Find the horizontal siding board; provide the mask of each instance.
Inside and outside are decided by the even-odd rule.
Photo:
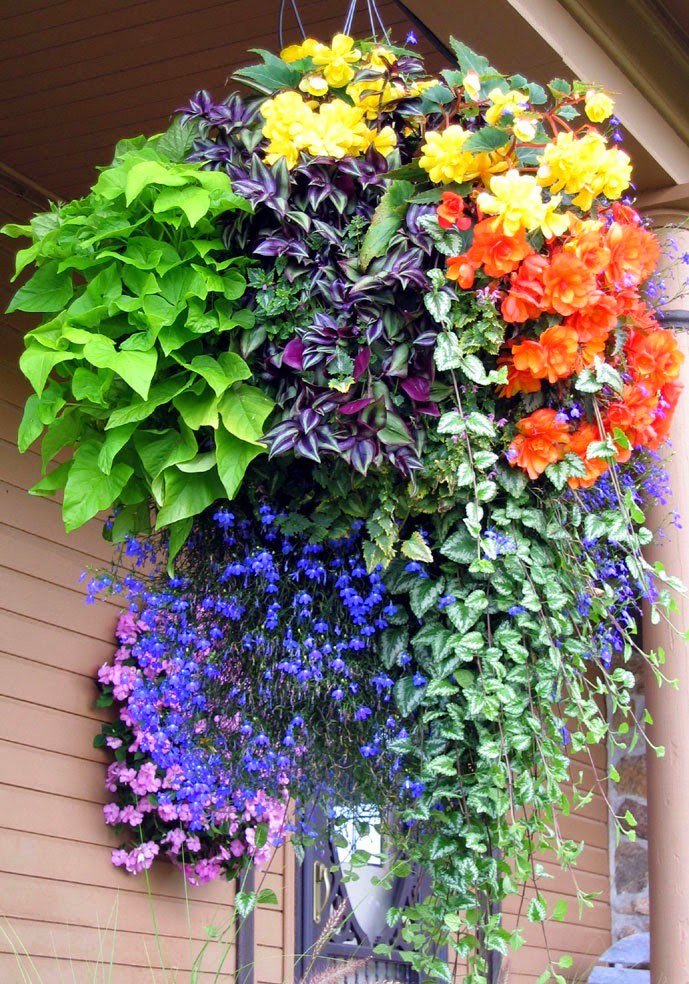
[[[103,568],[102,561],[71,549],[65,544],[37,537],[26,531],[17,529],[0,523],[0,557],[5,565],[18,572],[41,580],[52,579],[59,571],[59,580],[51,581],[75,594],[81,603],[85,605],[86,585],[91,576]],[[103,595],[99,604],[117,612],[127,605],[122,595]]]
[[[99,723],[111,719],[110,710],[95,707],[98,692],[94,677],[75,673],[56,666],[50,666],[5,653],[0,650],[0,695],[87,718],[93,721],[95,729],[99,727]]]
[[[100,609],[106,609],[103,603],[87,606],[78,591],[21,573],[4,566],[0,566],[0,599],[6,608],[48,624],[54,624],[68,629],[78,626],[79,633],[99,639],[108,645],[112,645],[116,618],[114,606],[107,604],[109,614],[106,621]]]
[[[111,865],[109,853],[98,845],[80,843],[23,831],[4,830],[0,823],[0,871],[10,874],[32,876],[50,881],[84,885],[93,888],[108,888],[115,891],[123,887],[123,878],[129,891],[146,896],[148,892],[144,878],[129,875]],[[170,864],[159,863],[153,881],[155,896],[162,895],[174,897],[184,891],[180,872]],[[199,898],[217,905],[230,902],[229,883],[216,881],[200,888],[188,887],[189,898]]]
[[[56,709],[0,696],[0,738],[22,744],[59,752],[77,759],[107,763],[109,759],[104,750],[93,748],[93,738],[99,729],[98,723],[87,717],[63,712]]]
[[[40,876],[7,873],[0,880],[3,891],[3,910],[8,920],[21,919],[38,920],[41,913],[46,924],[93,927],[111,925],[116,911],[118,927],[125,931],[148,933],[151,927],[150,900],[145,892],[133,891],[131,886],[135,879],[120,872],[121,883],[116,892],[102,886],[56,881]],[[154,910],[160,934],[188,938],[187,911],[191,912],[191,936],[197,939],[203,938],[203,925],[225,926],[232,917],[233,886],[228,884],[227,904],[219,905],[216,901],[201,897],[185,899],[183,892],[167,893],[160,889],[167,886],[159,873],[151,872],[151,881]]]
[[[103,804],[108,796],[104,787],[106,764],[104,760],[95,761],[76,757],[51,749],[43,749],[32,744],[26,745],[12,738],[0,738],[0,782],[17,789],[29,789],[91,803]]]
[[[101,536],[101,522],[97,519],[78,529],[66,534],[62,523],[60,502],[51,498],[27,495],[23,485],[10,484],[11,469],[7,467],[4,442],[0,441],[0,510],[5,526],[26,533],[33,533],[37,539],[69,547],[81,563],[102,566],[108,565],[112,559],[112,548]]]
[[[86,83],[101,76],[126,72],[133,68],[152,64],[152,51],[159,51],[160,27],[159,17],[149,17],[134,29],[130,21],[131,15],[124,27],[95,36],[85,51],[82,39],[69,42],[47,43],[45,47],[23,54],[21,79],[12,74],[13,61],[0,61],[0,78],[7,99],[20,98],[44,92],[46,80],[62,67],[64,77],[79,71],[79,81]],[[209,38],[217,37],[219,30],[233,23],[235,27],[233,42],[261,30],[265,15],[258,15],[255,0],[228,3],[221,0],[211,3],[202,3],[165,16],[165,59],[182,61],[207,47]],[[119,34],[128,36],[126,46],[117,45]],[[304,12],[317,6],[318,0],[304,6]]]
[[[86,676],[91,679],[112,651],[114,644],[114,639],[109,649],[105,648],[102,641],[86,636],[75,637],[75,633],[63,628],[41,623],[11,611],[0,609],[0,643],[9,655],[21,657],[48,666],[53,666]]]
[[[10,954],[0,954],[0,980],[12,984],[23,982],[39,983],[49,982],[57,984],[93,984],[95,971],[102,974],[102,969],[94,968],[94,963],[65,959],[60,961],[53,957],[37,957],[30,962],[24,955],[17,958]],[[119,984],[154,984],[155,978],[148,967],[127,967],[116,963],[111,979]],[[232,971],[224,969],[219,978],[212,970],[202,972],[196,979],[199,984],[212,984],[216,981],[228,982],[232,981]],[[23,968],[22,973],[29,976],[18,976],[19,967]]]
[[[146,937],[137,932],[128,932],[112,926],[104,929],[53,925],[31,920],[13,920],[9,935],[23,946],[33,957],[54,958],[68,964],[70,960],[79,963],[97,963],[100,959],[103,965],[108,965],[111,955],[123,975],[135,968],[151,968],[188,973],[198,955],[202,944],[200,939],[172,935],[160,936],[158,941]],[[204,963],[208,970],[222,957],[222,948],[215,944]],[[0,950],[7,952],[10,943],[0,936]]]

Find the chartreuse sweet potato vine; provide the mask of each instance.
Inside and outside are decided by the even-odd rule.
[[[219,497],[233,498],[249,462],[264,450],[259,440],[274,402],[251,382],[252,372],[240,353],[242,331],[251,331],[254,314],[242,306],[248,258],[228,255],[218,234],[217,217],[236,211],[251,212],[251,205],[232,191],[227,175],[169,159],[180,133],[175,129],[165,138],[124,142],[87,197],[37,217],[28,227],[9,227],[10,235],[30,235],[34,243],[19,254],[18,272],[31,262],[37,271],[16,293],[9,310],[43,313],[44,321],[27,335],[20,366],[33,388],[20,428],[19,447],[23,452],[39,438],[45,477],[30,491],[43,496],[64,488],[63,513],[66,530],[74,530],[101,511],[119,507],[112,531],[113,539],[150,529],[151,500],[156,504],[156,526],[168,526],[182,542],[194,517]],[[51,469],[50,465],[62,449],[69,448],[72,457]]]
[[[39,439],[46,470],[60,451],[69,455],[34,488],[43,495],[62,488],[68,529],[114,507],[113,539],[157,529],[126,546],[141,562],[177,556],[175,575],[124,585],[133,609],[120,620],[118,653],[100,672],[101,704],[115,703],[121,714],[96,740],[114,751],[105,817],[121,838],[113,862],[136,874],[164,854],[195,881],[233,875],[283,837],[286,802],[297,802],[296,846],[311,836],[314,799],[335,828],[342,806],[376,808],[388,830],[396,874],[427,873],[432,891],[387,915],[404,958],[422,975],[451,979],[438,947],[466,963],[468,982],[486,981],[487,953],[520,946],[524,933],[501,924],[499,903],[524,894],[523,916],[532,923],[563,919],[567,902],[546,903],[538,851],[571,868],[583,846],[565,838],[558,819],[592,795],[569,760],[611,735],[604,707],[635,724],[629,658],[641,652],[636,627],[644,601],[655,619],[665,618],[676,581],[644,560],[646,504],[667,495],[660,459],[680,390],[681,353],[643,296],[660,247],[627,198],[632,167],[620,144],[609,96],[595,87],[555,79],[547,88],[503,75],[456,40],[457,65],[431,79],[414,53],[338,35],[329,46],[310,39],[239,73],[260,95],[218,102],[201,90],[165,136],[123,144],[89,196],[7,231],[34,239],[18,263],[36,267],[12,308],[44,315],[20,362],[34,389],[21,426],[21,449]],[[562,982],[570,960],[549,957],[540,980]],[[633,816],[613,818],[617,831],[633,838]],[[660,680],[662,652],[645,656]],[[89,594],[113,585],[110,576],[94,580]],[[593,902],[574,881],[579,906]]]

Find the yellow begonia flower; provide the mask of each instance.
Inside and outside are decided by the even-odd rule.
[[[536,120],[527,118],[517,118],[512,125],[512,131],[517,139],[523,142],[529,143],[534,139],[538,125]]]
[[[546,207],[543,201],[541,189],[534,176],[522,174],[515,168],[504,174],[493,176],[490,181],[490,193],[484,191],[478,195],[477,203],[482,212],[499,216],[505,231],[509,236],[514,236],[523,228],[530,232],[539,228],[545,217]]]
[[[528,96],[524,93],[517,90],[510,90],[504,93],[496,87],[487,95],[492,104],[484,113],[484,117],[487,123],[492,126],[498,123],[503,115],[510,115],[516,118],[520,115],[528,111]]]
[[[265,121],[262,134],[269,140],[264,159],[269,164],[274,164],[279,158],[284,157],[287,167],[291,169],[298,163],[300,152],[304,151],[314,157],[324,156],[340,159],[346,156],[362,156],[372,144],[381,154],[389,155],[396,145],[396,133],[389,125],[379,132],[366,126],[364,110],[339,98],[325,103],[308,103],[295,91],[284,91],[265,102],[260,109]]]
[[[380,154],[387,157],[397,147],[397,137],[394,129],[390,126],[385,126],[378,132],[369,130],[373,138],[371,143]]]
[[[365,112],[367,118],[372,119],[377,117],[386,100],[386,96],[383,90],[388,89],[382,74],[380,78],[359,82],[353,82],[348,85],[346,91],[355,104],[359,105]]]
[[[562,213],[557,211],[557,207],[561,204],[561,195],[554,195],[546,204],[540,224],[540,228],[544,236],[548,240],[563,236],[570,226],[570,217],[572,213]]]
[[[327,80],[321,75],[315,74],[311,74],[303,77],[299,84],[299,89],[304,92],[316,97],[321,97],[327,94],[329,90]]]
[[[361,52],[354,47],[354,42],[352,38],[343,34],[337,34],[333,39],[331,47],[321,46],[312,56],[315,65],[321,69],[329,85],[334,88],[343,88],[354,78],[355,70],[350,66],[361,59]]]
[[[629,156],[617,148],[608,149],[604,137],[592,130],[579,140],[571,132],[559,133],[556,139],[548,145],[540,156],[537,180],[543,186],[549,186],[554,193],[564,190],[567,194],[574,195],[573,204],[586,212],[591,208],[595,198],[603,195],[610,199],[619,199],[629,185],[631,178],[631,166]]]
[[[396,61],[396,57],[392,51],[380,45],[373,47],[363,61],[367,67],[375,68],[386,70]]]
[[[286,91],[277,94],[273,99],[266,100],[261,107],[261,112],[266,122],[263,128],[263,134],[270,141],[265,156],[266,163],[275,163],[280,157],[284,157],[289,168],[294,167],[299,157],[299,151],[305,147],[307,140],[305,134],[311,127],[314,114],[298,93],[293,91]]]
[[[426,139],[421,149],[422,155],[419,160],[420,167],[427,171],[432,181],[437,184],[459,183],[476,178],[480,172],[475,154],[463,151],[463,146],[471,135],[470,131],[464,129],[458,125],[451,125],[441,132],[431,131],[426,133]]]
[[[481,85],[478,73],[474,70],[470,70],[463,79],[462,84],[466,93],[467,93],[472,100],[476,101],[479,97]]]
[[[314,39],[305,39],[302,44],[289,46],[280,52],[280,58],[284,61],[290,63],[301,59],[305,57],[312,57],[319,48],[325,48],[322,44]]]
[[[589,89],[585,95],[585,111],[586,115],[591,122],[598,123],[603,122],[611,116],[614,110],[614,102],[606,93],[593,89]]]

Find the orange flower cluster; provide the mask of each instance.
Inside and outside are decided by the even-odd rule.
[[[541,391],[546,384],[552,388],[545,394],[549,403],[564,404],[567,391],[580,371],[608,362],[624,382],[620,393],[607,387],[597,395],[598,421],[582,421],[575,428],[568,418],[550,407],[539,409],[517,422],[517,434],[507,454],[511,463],[524,469],[532,480],[538,478],[549,465],[563,459],[568,452],[580,457],[586,470],[585,476],[568,479],[572,488],[589,486],[610,467],[608,459],[586,457],[591,443],[613,437],[618,462],[629,458],[629,447],[657,448],[666,438],[681,387],[678,380],[682,358],[673,332],[663,329],[640,295],[639,287],[652,274],[659,256],[659,244],[632,208],[617,203],[594,219],[583,220],[569,212],[567,234],[547,241],[538,253],[523,228],[508,236],[499,217],[478,219],[472,244],[463,255],[449,258],[447,276],[464,289],[471,289],[480,270],[501,294],[500,310],[505,323],[519,327],[519,333],[507,341],[497,363],[507,368],[507,381],[498,394],[508,398]],[[439,220],[446,229],[452,216],[465,222],[464,208],[453,201],[438,207]],[[546,324],[529,325],[547,315]]]

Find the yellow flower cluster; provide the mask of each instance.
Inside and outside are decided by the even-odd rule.
[[[574,195],[573,204],[585,211],[590,209],[595,198],[603,195],[612,200],[620,198],[629,185],[631,178],[631,166],[629,156],[617,148],[608,149],[604,136],[591,130],[578,140],[571,132],[559,133],[556,139],[546,147],[539,159],[537,178],[540,185],[550,187],[554,193],[563,190],[568,194]]]
[[[614,102],[606,93],[599,90],[589,89],[585,95],[584,107],[586,115],[591,122],[598,123],[603,122],[611,116],[614,110]]]
[[[408,94],[406,89],[399,83],[387,83],[381,73],[381,78],[370,80],[350,83],[347,87],[346,92],[356,105],[363,109],[368,119],[375,119],[386,106],[390,103],[403,97]]]
[[[491,105],[486,109],[484,116],[486,123],[493,126],[499,123],[503,115],[510,115],[517,119],[524,113],[528,111],[528,96],[523,92],[516,90],[510,90],[504,93],[498,88],[494,88],[488,95]]]
[[[267,163],[272,164],[284,156],[288,168],[294,167],[298,161],[300,152],[305,151],[312,156],[325,156],[340,159],[346,156],[361,156],[372,145],[382,154],[387,156],[396,147],[396,135],[389,125],[378,132],[366,126],[364,110],[339,99],[324,103],[314,109],[296,91],[285,91],[266,101],[260,109],[265,121],[262,133],[269,141],[265,157]]]
[[[499,152],[474,154],[462,148],[472,133],[458,125],[452,125],[441,131],[429,131],[421,149],[422,155],[419,160],[420,167],[427,171],[432,181],[437,184],[461,183],[480,177],[487,181],[490,175],[507,169],[510,165]]]
[[[362,55],[360,50],[354,47],[354,40],[349,36],[342,34],[336,34],[333,39],[330,47],[311,39],[307,39],[300,45],[293,45],[283,50],[280,56],[282,60],[290,63],[305,57],[311,57],[315,66],[321,69],[322,76],[331,88],[342,88],[352,81],[356,71],[352,66],[361,60]]]
[[[556,211],[560,201],[560,196],[554,196],[548,203],[544,202],[541,189],[534,176],[520,173],[517,169],[511,169],[507,173],[493,176],[490,180],[490,192],[481,192],[477,198],[477,204],[483,213],[499,216],[503,227],[508,236],[514,236],[522,230],[533,231],[540,228],[546,238],[562,235],[567,229],[569,224],[569,217]]]

